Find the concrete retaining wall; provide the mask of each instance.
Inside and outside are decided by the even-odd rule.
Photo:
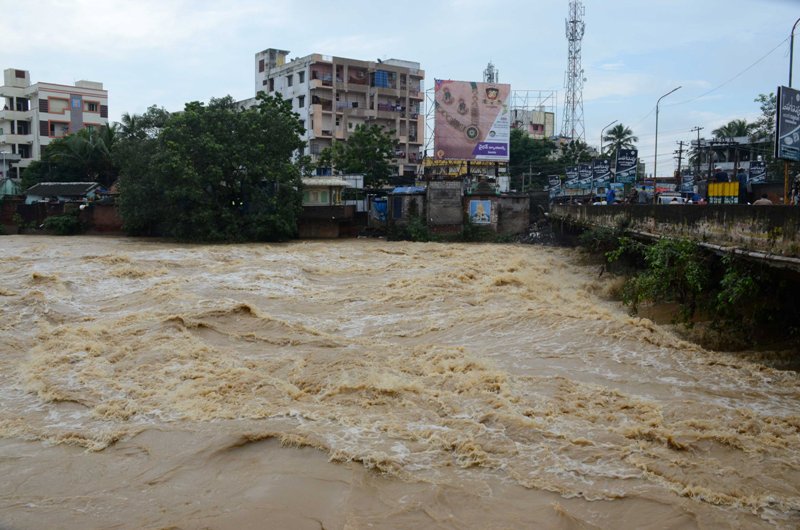
[[[800,258],[800,208],[789,206],[713,205],[619,205],[605,206],[551,205],[550,217],[563,222],[585,225],[602,226],[611,228],[623,226],[633,231],[671,237],[680,237],[720,246]]]

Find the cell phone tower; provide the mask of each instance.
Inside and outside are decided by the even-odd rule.
[[[579,139],[585,142],[585,135],[582,92],[585,79],[581,63],[581,57],[582,41],[585,29],[584,17],[585,9],[581,0],[570,0],[569,5],[569,16],[566,20],[566,35],[568,43],[568,66],[565,75],[565,94],[562,131],[562,136],[574,140]]]

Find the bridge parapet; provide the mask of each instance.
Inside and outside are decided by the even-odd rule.
[[[658,236],[686,238],[717,247],[800,259],[800,208],[791,206],[715,205],[632,205],[550,205],[550,218],[570,223],[611,228],[623,226],[630,231]]]

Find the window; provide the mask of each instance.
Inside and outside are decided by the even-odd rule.
[[[298,73],[298,83],[302,84],[303,82],[304,84],[305,76],[305,72],[302,71]]]
[[[335,121],[336,128],[337,127],[341,126],[340,125],[340,119],[338,116]]]
[[[265,63],[264,59],[260,59],[258,64],[259,72],[264,72],[265,68]]]
[[[319,202],[322,203],[328,203],[329,199],[328,198],[328,192],[327,190],[323,190],[319,192]]]
[[[349,130],[353,130],[353,125],[355,125],[351,122],[348,122],[348,128]]]
[[[300,120],[300,124],[301,126],[305,131],[305,120]]]
[[[297,100],[299,109],[300,108],[303,108],[305,105],[305,97],[304,95],[302,96],[298,96]]]
[[[286,76],[287,83],[287,87],[289,87],[293,86],[293,74],[288,74],[290,75]]]
[[[15,77],[18,79],[25,79],[25,71],[23,70],[15,70]]]
[[[99,110],[99,106],[97,102],[86,101],[84,110],[86,112],[98,112]]]
[[[275,90],[274,85],[274,78],[270,78],[269,81],[269,91],[272,92]]]

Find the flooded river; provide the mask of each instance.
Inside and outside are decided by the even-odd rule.
[[[520,245],[419,244],[364,240],[263,245],[191,246],[118,238],[5,236],[0,243],[0,529],[77,528],[610,528],[797,528],[800,524],[800,380],[799,375],[702,349],[604,299],[596,269],[581,265],[573,250]]]

